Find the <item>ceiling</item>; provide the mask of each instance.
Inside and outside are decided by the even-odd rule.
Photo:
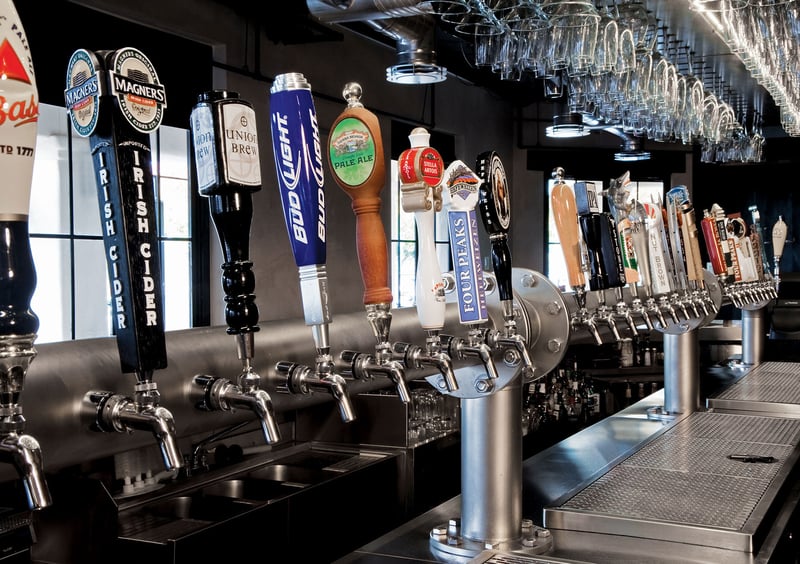
[[[696,12],[689,9],[689,0],[642,0],[659,29],[659,46],[663,49],[666,41],[676,58],[673,62],[682,73],[691,62],[695,76],[702,76],[706,90],[712,91],[744,115],[747,128],[752,127],[750,121],[753,115],[759,116],[765,138],[786,136],[780,125],[780,114],[769,93],[753,79],[740,60],[713,31],[710,25]],[[291,44],[341,40],[340,25],[383,42],[389,47],[395,47],[394,39],[376,30],[365,18],[333,24],[325,23],[310,13],[306,0],[287,0],[282,2],[281,17],[277,17],[271,3],[245,0],[216,0],[258,22],[273,41]],[[455,33],[449,24],[437,20],[435,28],[435,46],[437,63],[448,68],[448,72],[490,89],[512,102],[522,106],[536,102],[551,101],[544,97],[543,80],[523,74],[520,80],[514,81],[501,80],[497,74],[487,70],[477,70],[469,64],[465,55],[472,47],[469,41]],[[379,6],[393,3],[387,0],[315,0],[322,3],[355,5],[374,4]],[[415,5],[414,0],[401,0],[402,5]],[[498,0],[469,0],[479,2],[486,2]],[[603,0],[597,3],[609,3],[614,0]]]

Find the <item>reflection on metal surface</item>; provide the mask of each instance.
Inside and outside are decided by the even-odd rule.
[[[767,362],[757,366],[745,374],[730,386],[711,396],[707,400],[707,407],[715,409],[719,409],[777,413],[788,416],[800,416],[800,388],[797,384],[797,375],[800,370],[800,363],[784,362]]]

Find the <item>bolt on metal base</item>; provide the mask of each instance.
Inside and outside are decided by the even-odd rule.
[[[485,550],[493,550],[499,552],[527,556],[542,555],[552,550],[553,542],[550,530],[534,525],[531,519],[522,519],[520,526],[520,536],[514,539],[502,541],[480,540],[467,539],[461,535],[461,523],[459,518],[452,518],[447,523],[434,527],[429,534],[429,544],[432,552],[437,559],[445,562],[462,563],[467,562]]]

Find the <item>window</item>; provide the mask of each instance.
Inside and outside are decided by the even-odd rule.
[[[37,286],[32,302],[32,308],[40,319],[38,343],[112,335],[110,294],[94,172],[88,140],[73,133],[65,108],[40,103],[39,124],[32,187],[29,225],[32,249],[37,275]],[[163,126],[151,136],[152,164],[156,194],[158,230],[161,248],[165,330],[192,327],[192,234],[191,211],[192,193],[189,170],[189,130]]]
[[[552,213],[549,213],[547,236],[546,261],[546,276],[557,286],[565,292],[570,289],[565,261]],[[630,194],[630,198],[645,202],[656,201],[660,203],[663,199],[664,182],[656,181],[645,181],[639,182],[631,181],[626,187]],[[549,210],[550,196],[555,180],[548,180],[547,203]],[[569,186],[574,188],[575,180],[564,179]],[[586,181],[593,182],[601,189],[603,188],[603,181]],[[607,209],[607,204],[604,198],[602,202],[603,209]]]

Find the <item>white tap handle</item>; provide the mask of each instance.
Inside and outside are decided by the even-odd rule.
[[[416,280],[416,305],[418,318],[422,328],[426,330],[439,330],[444,327],[446,303],[442,274],[435,247],[434,230],[435,211],[431,209],[427,211],[418,211],[414,213],[418,235],[418,258]]]
[[[779,260],[782,256],[787,235],[787,225],[783,220],[782,216],[779,217],[772,230],[772,239],[773,251],[775,259]]]

